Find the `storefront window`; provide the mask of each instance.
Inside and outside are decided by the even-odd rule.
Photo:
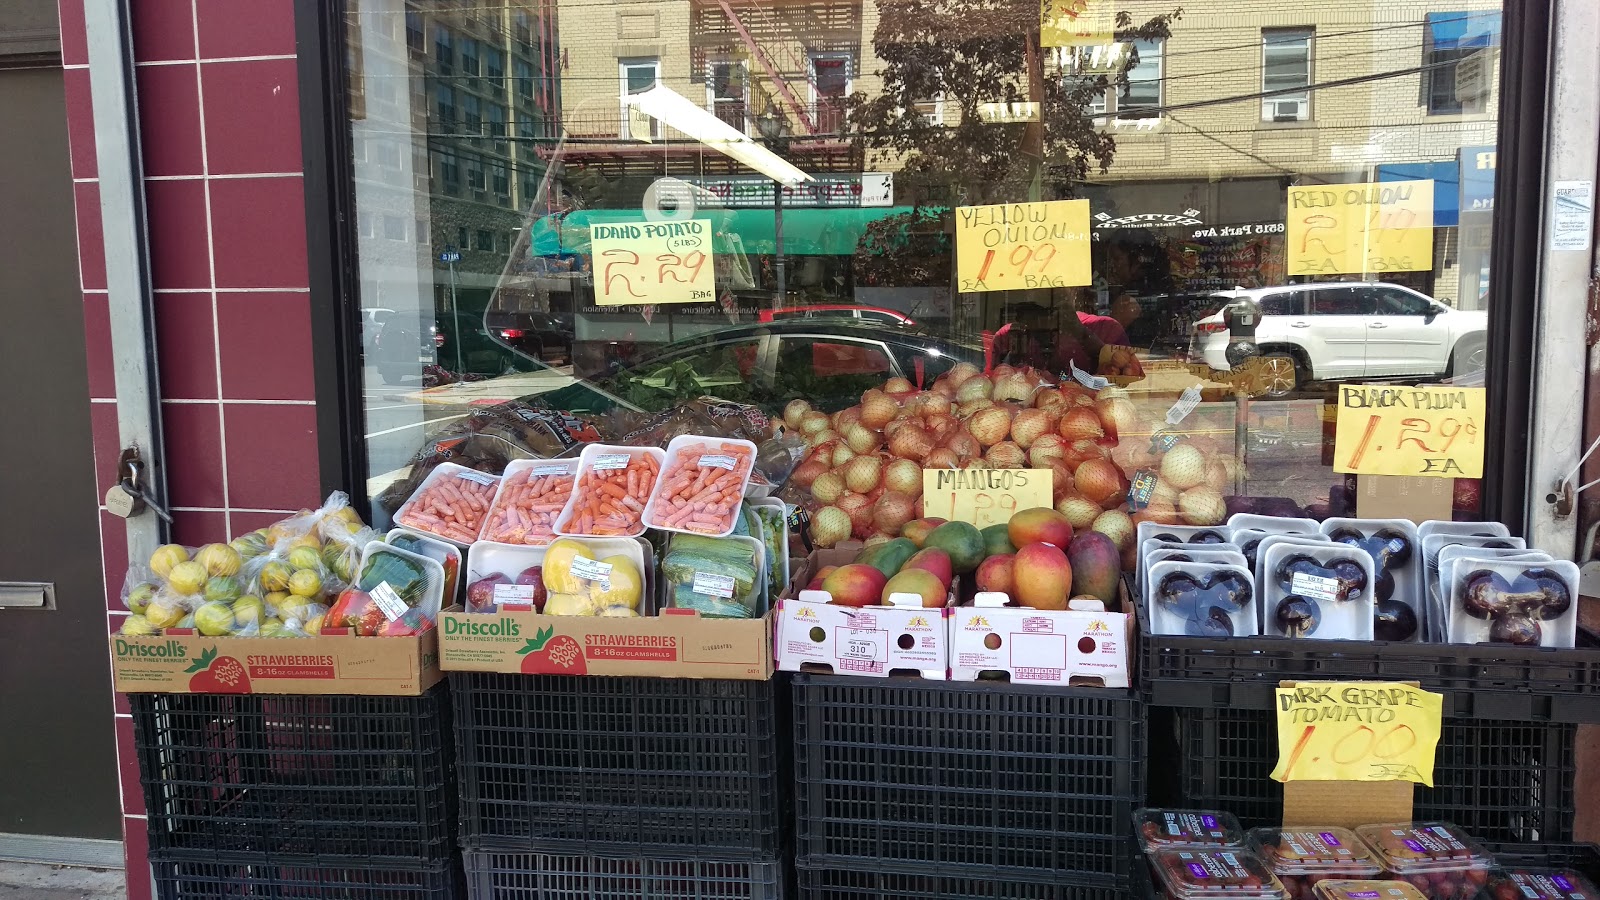
[[[349,0],[352,100],[386,96],[350,122],[357,207],[369,492],[380,525],[429,466],[450,455],[488,469],[514,458],[572,453],[572,436],[534,410],[568,412],[606,438],[707,395],[779,415],[797,398],[830,415],[860,405],[865,391],[940,390],[976,370],[990,381],[954,394],[913,454],[922,465],[1006,465],[1017,457],[959,436],[979,408],[1050,408],[1042,393],[1097,404],[1097,435],[1077,436],[1053,409],[1050,441],[1007,435],[1030,463],[1054,468],[1059,494],[1083,493],[1072,466],[1089,452],[1115,461],[1127,492],[1146,471],[1154,493],[1112,503],[1131,513],[1194,523],[1238,510],[1322,518],[1354,512],[1352,481],[1334,465],[1332,412],[1340,383],[1481,383],[1485,361],[1501,20],[1490,0],[1370,0],[1337,6],[1216,0],[1202,4],[1012,0],[840,0],[752,5],[701,0],[479,0]],[[1161,470],[1163,441],[1190,440],[1213,462],[1202,479]],[[1476,511],[1473,483],[1456,480],[1457,515]],[[781,495],[797,505],[820,502],[798,481]]]

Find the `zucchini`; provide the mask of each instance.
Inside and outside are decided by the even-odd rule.
[[[736,599],[728,599],[695,593],[692,589],[686,586],[680,586],[675,592],[673,598],[673,606],[682,609],[693,609],[706,616],[733,618],[752,618],[754,614],[753,610]]]
[[[669,542],[668,553],[683,551],[725,559],[731,562],[753,565],[754,559],[748,545],[742,541],[716,537],[675,533]]]
[[[679,587],[692,586],[696,572],[730,577],[734,579],[736,598],[748,597],[754,588],[758,574],[748,556],[745,562],[732,561],[726,558],[679,550],[671,550],[662,562],[662,575],[673,585]]]

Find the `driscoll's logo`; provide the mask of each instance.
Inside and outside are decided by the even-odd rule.
[[[516,637],[520,635],[520,624],[509,618],[500,618],[490,622],[471,621],[471,617],[452,617],[445,620],[444,634],[478,637]]]
[[[182,642],[171,640],[159,645],[144,643],[134,643],[117,638],[115,648],[118,657],[174,659],[183,659],[187,657],[187,648]]]

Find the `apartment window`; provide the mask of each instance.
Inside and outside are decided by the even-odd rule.
[[[1162,98],[1163,41],[1139,40],[1133,42],[1138,61],[1127,71],[1126,82],[1117,94],[1117,116],[1130,118],[1139,117],[1158,116]]]
[[[457,226],[456,241],[455,247],[463,250],[470,248],[468,229],[463,226]]]
[[[504,142],[507,136],[506,123],[506,111],[504,107],[496,103],[490,102],[486,106],[489,137],[495,142],[498,152],[505,152]]]
[[[1311,48],[1314,30],[1306,28],[1289,29],[1262,29],[1263,58],[1262,91],[1268,94],[1262,100],[1262,117],[1264,121],[1281,122],[1306,121],[1310,119]]]
[[[711,111],[721,120],[742,132],[748,132],[749,87],[748,70],[745,61],[715,61],[708,65],[707,93]]]
[[[461,74],[469,78],[475,78],[480,74],[479,59],[479,43],[476,39],[468,38],[462,38],[459,42],[459,54]]]
[[[476,191],[484,191],[486,184],[482,158],[472,158],[467,161],[467,182],[469,187]]]
[[[405,241],[407,236],[406,220],[400,216],[387,215],[383,217],[383,232],[386,239],[393,241]]]
[[[943,125],[944,111],[944,97],[942,92],[931,98],[913,101],[912,106],[913,111],[922,117],[927,124],[934,127],[939,127]]]
[[[853,75],[852,57],[847,54],[820,54],[811,56],[811,98],[816,129],[819,133],[836,133],[843,129],[845,112],[844,101],[850,91]]]
[[[505,73],[504,54],[498,49],[486,47],[483,50],[483,77],[488,83],[488,89],[496,96],[503,96],[504,86],[503,82]]]
[[[1484,111],[1492,89],[1493,48],[1499,46],[1501,17],[1499,12],[1458,12],[1429,13],[1425,16],[1422,90],[1428,115],[1443,115]]]
[[[425,41],[423,27],[420,14],[415,12],[406,12],[405,17],[406,39],[407,46],[412,51],[419,54],[425,51]]]
[[[459,191],[461,179],[461,172],[458,158],[451,154],[444,154],[439,157],[440,177],[444,183],[448,192],[453,193]]]
[[[534,97],[536,88],[533,68],[530,62],[514,58],[512,66],[513,90],[516,97],[519,101],[528,102]]]
[[[525,44],[531,41],[532,37],[531,19],[528,13],[521,11],[513,13],[513,32],[515,39]]]
[[[451,32],[443,26],[435,27],[434,37],[435,47],[435,56],[438,72],[443,75],[453,75],[455,56]]]
[[[480,229],[475,232],[475,240],[474,249],[481,251],[494,252],[496,244],[493,233],[487,230]]]
[[[620,133],[623,138],[644,138],[646,135],[634,135],[629,115],[629,105],[626,101],[628,95],[639,93],[649,90],[660,83],[660,67],[658,58],[625,58],[619,60],[619,71],[623,98]],[[660,138],[660,124],[652,118],[649,138]]]
[[[482,124],[481,105],[478,97],[469,93],[463,92],[460,97],[462,113],[463,133],[475,136],[482,134]]]
[[[491,167],[491,185],[494,193],[502,199],[508,198],[510,193],[509,172],[504,164],[496,163]]]
[[[436,86],[436,115],[439,131],[445,134],[450,134],[454,133],[457,115],[454,92],[452,88],[446,85],[441,84]]]

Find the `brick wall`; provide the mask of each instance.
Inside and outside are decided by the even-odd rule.
[[[319,499],[318,474],[293,11],[289,0],[132,0],[131,11],[155,302],[160,392],[175,540],[193,545],[249,531]],[[60,0],[63,58],[76,204],[97,474],[102,495],[114,478],[118,442],[92,114],[82,0]],[[116,728],[131,899],[149,897],[143,806],[126,703],[116,699]],[[123,521],[101,512],[109,630],[119,629],[123,613],[118,596],[127,561]]]

